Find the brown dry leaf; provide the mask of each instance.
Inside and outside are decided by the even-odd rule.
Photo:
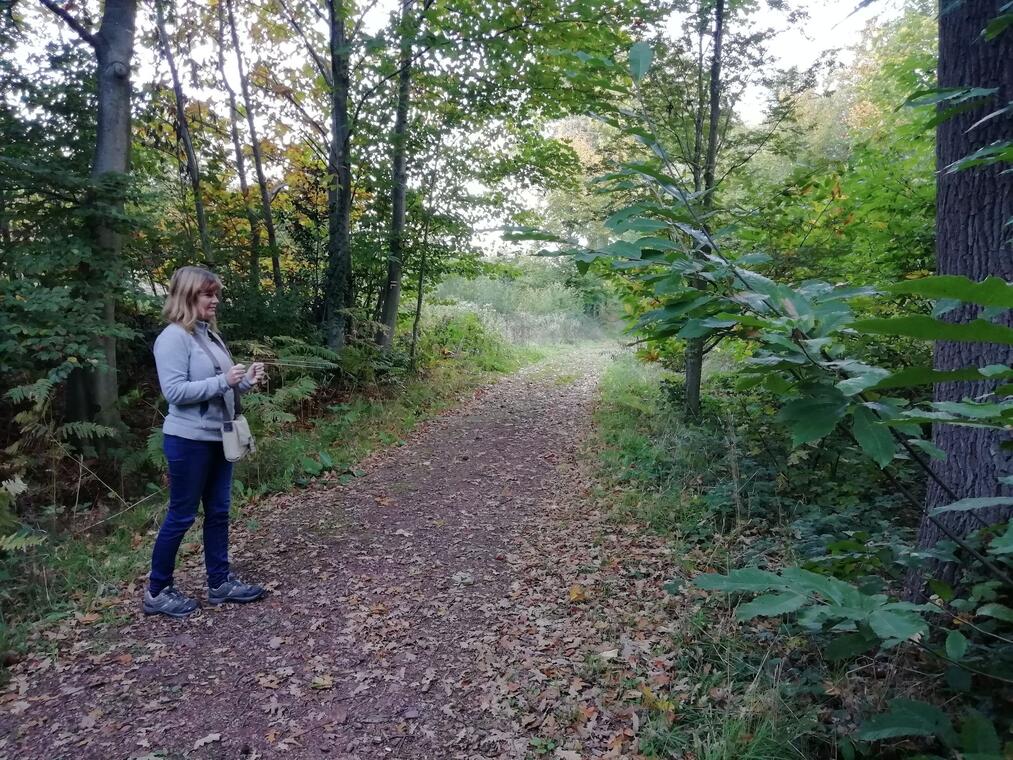
[[[576,603],[586,601],[588,597],[586,590],[584,587],[578,584],[572,584],[569,589],[569,595],[570,601]]]
[[[263,687],[273,689],[277,688],[282,684],[282,680],[276,673],[258,673],[255,678],[258,684]]]
[[[79,722],[78,727],[83,730],[94,728],[97,724],[98,719],[103,715],[102,709],[94,709],[84,716]]]
[[[209,734],[206,736],[197,740],[194,745],[193,749],[196,750],[203,746],[213,743],[221,741],[222,737],[221,733],[215,732]]]

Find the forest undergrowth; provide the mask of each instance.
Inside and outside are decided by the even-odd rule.
[[[699,589],[690,581],[703,573],[725,573],[734,568],[753,567],[775,572],[793,565],[856,582],[864,589],[896,589],[904,580],[895,563],[913,542],[917,515],[905,515],[905,503],[888,481],[843,438],[825,438],[819,446],[793,450],[788,436],[773,419],[774,399],[764,392],[734,390],[728,374],[709,372],[700,421],[688,423],[682,416],[683,386],[677,375],[627,354],[604,372],[589,457],[595,458],[596,484],[592,494],[620,521],[632,519],[670,540],[675,561],[667,588],[684,619],[671,622],[680,652],[679,675],[708,686],[686,703],[680,703],[640,741],[647,756],[715,758],[810,758],[852,756],[849,739],[870,712],[886,709],[896,694],[924,694],[938,676],[917,651],[893,652],[842,663],[818,643],[774,617],[741,622],[734,597]],[[917,473],[904,470],[897,475],[917,490]]]

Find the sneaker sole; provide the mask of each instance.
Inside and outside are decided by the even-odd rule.
[[[149,609],[145,607],[141,609],[145,616],[162,615],[175,619],[180,619],[188,617],[198,611],[199,607],[187,612],[171,612],[163,610],[159,610]]]
[[[208,603],[213,606],[219,606],[226,603],[246,604],[260,600],[266,595],[266,590],[254,596],[240,598],[232,597],[228,597],[221,599],[214,599],[209,597]]]

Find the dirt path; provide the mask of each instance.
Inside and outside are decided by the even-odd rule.
[[[345,486],[332,482],[272,499],[258,507],[256,532],[236,531],[233,555],[242,575],[270,582],[271,597],[256,605],[207,609],[188,621],[146,620],[129,606],[125,624],[100,628],[84,618],[59,645],[58,656],[36,656],[21,664],[0,703],[0,758],[339,758],[636,757],[641,708],[629,675],[673,681],[658,630],[666,621],[664,583],[672,565],[664,544],[608,522],[587,502],[574,457],[588,426],[596,379],[608,356],[601,351],[566,354],[496,383],[453,412],[420,427],[408,441],[361,464],[366,474]],[[202,589],[200,552],[189,555],[176,583],[189,592]]]

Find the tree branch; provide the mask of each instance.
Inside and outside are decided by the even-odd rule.
[[[39,0],[40,3],[56,15],[65,21],[77,34],[82,40],[86,42],[94,48],[98,48],[98,38],[66,10],[58,5],[52,0]]]

